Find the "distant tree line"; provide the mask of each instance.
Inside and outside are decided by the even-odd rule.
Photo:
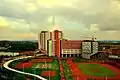
[[[2,41],[4,42],[0,42],[0,47],[9,47],[9,48],[5,50],[1,50],[1,51],[10,52],[16,52],[29,51],[35,51],[33,50],[37,49],[38,43],[37,42],[27,41]]]

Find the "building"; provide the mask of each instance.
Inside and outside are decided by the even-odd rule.
[[[48,32],[50,33],[50,39],[52,40],[53,33],[52,32]]]
[[[116,48],[113,48],[111,49],[112,55],[120,55],[120,49]]]
[[[92,49],[91,51],[92,47],[91,42],[83,42],[82,45],[82,53],[87,53],[88,54],[92,53]]]
[[[99,47],[99,52],[105,53],[109,55],[120,55],[120,41],[98,41]]]
[[[92,42],[92,53],[95,54],[93,53],[98,53],[98,46],[99,46],[98,42]]]
[[[54,40],[62,39],[63,37],[63,32],[58,30],[54,30],[54,34],[53,37],[54,35]]]
[[[90,40],[65,40],[63,39],[63,35],[62,31],[56,30],[52,31],[54,32],[42,31],[41,30],[40,37],[40,41],[39,45],[41,50],[46,51],[46,53],[50,56],[64,57],[68,57],[79,56],[77,57],[81,56],[82,53],[83,58],[90,58],[90,56],[96,54],[98,51],[98,42],[97,42]]]
[[[58,56],[59,58],[60,56],[60,39],[64,38],[63,37],[63,35],[62,31],[56,30],[54,30],[54,41],[53,39],[54,43],[53,46],[54,44],[54,48],[53,52],[54,50],[54,55]]]
[[[42,49],[41,48],[40,41],[41,43],[40,38],[40,32],[38,35],[38,50]]]
[[[103,51],[101,50],[111,48],[116,48],[120,49],[120,42],[118,41],[98,41],[99,47],[99,51]]]
[[[80,56],[81,54],[82,45],[82,41],[80,40],[61,40],[61,57],[67,57]]]
[[[42,50],[48,51],[47,50],[47,41],[49,38],[49,32],[47,31],[41,31],[40,36],[40,42],[39,46],[41,47],[38,47]]]
[[[92,41],[85,41],[83,42],[82,43],[82,58],[90,59],[91,56],[97,53],[98,53],[98,42]]]
[[[60,57],[60,53],[61,49],[60,50],[61,45],[60,44],[60,40],[58,39],[59,40],[55,40],[54,43],[54,48],[55,46],[54,51],[56,56],[59,57]]]
[[[49,56],[53,56],[53,42],[50,38],[48,41],[47,39],[47,53]]]
[[[41,31],[40,36],[39,34],[38,45],[39,50],[45,51],[47,52],[49,51],[46,51],[50,49],[48,48],[47,47],[48,42],[46,41],[49,40],[49,39],[53,41],[52,44],[53,46],[52,51],[53,51],[52,55],[59,56],[60,56],[60,39],[64,38],[63,37],[63,35],[62,31],[56,30],[55,30],[51,32],[45,31]],[[48,45],[48,46],[49,46],[50,45]]]

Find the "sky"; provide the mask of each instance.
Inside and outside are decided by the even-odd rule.
[[[87,37],[91,37],[93,34],[97,39],[98,40],[120,40],[120,1],[118,0],[0,0],[0,40],[37,40],[38,38],[38,34],[43,30],[47,30],[49,31],[54,28],[53,27],[52,22],[52,18],[55,17],[55,21],[56,25],[59,29],[63,31],[64,35],[64,38],[75,40],[84,39],[88,39]],[[81,37],[81,36],[85,36],[85,37]]]

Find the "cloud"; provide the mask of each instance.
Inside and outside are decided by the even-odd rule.
[[[107,31],[108,33],[105,35],[109,34],[110,31],[117,31],[113,34],[116,35],[120,30],[120,16],[119,18],[120,10],[120,4],[118,0],[52,0],[51,2],[48,0],[1,0],[0,3],[0,25],[3,26],[7,26],[4,30],[2,29],[4,33],[8,31],[10,33],[9,35],[11,36],[15,34],[17,35],[21,33],[26,34],[33,32],[32,33],[32,34],[36,34],[42,30],[48,30],[52,28],[52,23],[47,20],[49,20],[51,16],[56,16],[56,22],[59,27],[63,30],[67,36],[73,35],[71,38],[77,38],[72,34],[77,34],[77,35],[81,34],[92,35],[93,33],[97,35],[104,36],[104,34],[101,34]],[[30,25],[28,24],[29,22],[30,24]],[[118,39],[117,36],[116,39]]]
[[[77,0],[36,0],[36,3],[41,6],[43,6],[49,8],[53,8],[57,6],[63,6],[68,7],[72,7],[74,5],[72,3],[76,1]],[[64,2],[64,3],[63,4],[63,2]]]
[[[5,27],[9,25],[9,24],[6,20],[5,18],[0,16],[0,27]]]
[[[20,33],[22,34],[17,34],[13,37],[16,37],[20,39],[28,39],[33,38],[34,39],[38,36],[36,34],[30,33]]]

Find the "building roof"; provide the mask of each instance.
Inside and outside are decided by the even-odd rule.
[[[58,30],[54,30],[54,32],[63,32],[59,30]]]
[[[41,33],[45,33],[49,31],[41,31]]]
[[[120,43],[120,40],[100,40],[96,42],[103,43]]]

